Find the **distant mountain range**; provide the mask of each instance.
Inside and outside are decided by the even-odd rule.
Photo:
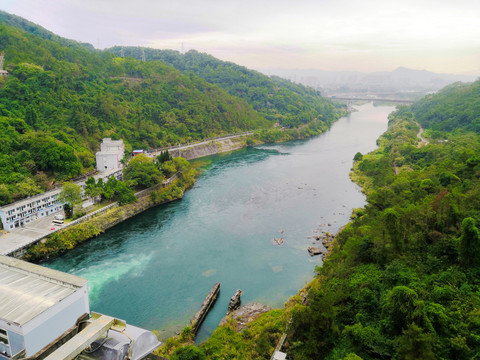
[[[409,92],[418,92],[422,93],[436,91],[454,82],[470,82],[475,81],[478,76],[470,75],[442,74],[431,72],[424,70],[417,70],[400,67],[395,70],[388,72],[381,72],[365,73],[349,71],[333,71],[293,69],[270,69],[262,71],[266,74],[280,76],[288,79],[294,82],[313,87],[317,89],[322,90],[327,94],[337,93],[386,93]]]

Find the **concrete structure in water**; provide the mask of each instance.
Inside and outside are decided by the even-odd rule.
[[[109,170],[117,169],[121,169],[122,165],[120,161],[124,158],[124,147],[123,140],[113,140],[110,138],[104,138],[101,144],[101,150],[96,153],[96,167],[97,171],[101,172]]]
[[[9,257],[0,256],[0,360],[27,359],[63,360],[68,359],[125,359],[140,360],[158,347],[160,343],[152,332],[126,324],[125,322],[105,315],[90,313],[87,288],[87,280],[71,275]]]

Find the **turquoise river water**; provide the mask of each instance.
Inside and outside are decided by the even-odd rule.
[[[358,106],[358,111],[336,122],[329,131],[313,139],[239,150],[227,155],[215,156],[204,160],[204,170],[194,186],[181,200],[151,209],[128,220],[81,246],[43,265],[87,278],[89,282],[90,309],[123,319],[129,323],[150,329],[158,329],[163,338],[184,327],[200,307],[206,295],[216,281],[221,283],[221,293],[215,305],[202,326],[197,339],[205,339],[216,327],[225,313],[230,298],[238,288],[243,291],[242,302],[258,301],[278,308],[313,277],[315,266],[321,265],[320,257],[309,257],[307,247],[312,245],[311,236],[322,231],[335,232],[348,221],[352,208],[363,207],[365,200],[358,187],[349,180],[349,172],[356,152],[366,153],[376,148],[376,140],[387,128],[387,116],[394,107]],[[282,246],[274,245],[271,240],[275,237],[285,239]]]

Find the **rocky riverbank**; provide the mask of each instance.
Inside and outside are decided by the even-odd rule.
[[[234,323],[235,331],[240,331],[247,327],[249,323],[250,323],[257,318],[262,314],[273,309],[266,305],[257,302],[253,302],[240,307],[232,312],[222,319],[218,326],[222,326],[227,324],[228,319],[233,319]]]

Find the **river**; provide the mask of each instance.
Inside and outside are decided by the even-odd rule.
[[[348,221],[352,208],[363,207],[365,200],[358,187],[349,180],[349,173],[355,152],[367,153],[376,147],[376,140],[387,128],[387,115],[395,108],[366,105],[358,106],[358,111],[336,122],[329,131],[313,139],[245,149],[225,155],[211,157],[202,160],[203,172],[192,189],[187,192],[182,200],[151,209],[124,222],[94,239],[43,265],[80,276],[89,280],[89,297],[91,310],[120,318],[132,324],[150,329],[158,329],[163,338],[184,327],[200,306],[214,282],[221,282],[221,292],[216,304],[198,333],[198,340],[205,339],[214,330],[225,313],[230,298],[237,289],[242,289],[242,303],[257,301],[278,308],[313,277],[314,267],[321,264],[320,257],[309,257],[306,248],[313,245],[311,236],[321,231],[335,232]],[[274,237],[285,239],[282,246],[271,244]]]

